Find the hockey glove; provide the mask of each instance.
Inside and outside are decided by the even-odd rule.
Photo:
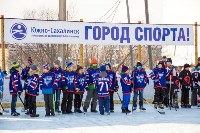
[[[64,91],[68,89],[68,86],[64,86],[63,89]]]
[[[79,92],[80,89],[79,88],[75,88],[76,92]]]

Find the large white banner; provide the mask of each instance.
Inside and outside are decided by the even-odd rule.
[[[74,22],[52,21],[27,20],[14,19],[5,19],[5,43],[39,43],[62,44],[80,44],[115,45],[139,45],[137,44],[144,45],[193,45],[194,38],[193,27],[192,25],[168,25],[134,24],[124,24],[102,23],[94,23]]]

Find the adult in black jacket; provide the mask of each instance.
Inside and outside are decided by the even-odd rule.
[[[181,107],[184,108],[191,108],[191,105],[189,103],[189,90],[191,89],[192,83],[191,85],[192,81],[191,83],[192,78],[191,73],[189,70],[190,66],[189,64],[185,64],[184,67],[184,69],[180,72],[179,79],[182,89],[181,100]]]

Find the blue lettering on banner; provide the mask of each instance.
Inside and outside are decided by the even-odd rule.
[[[135,39],[138,41],[166,41],[166,38],[172,37],[171,40],[172,41],[190,41],[189,36],[190,38],[189,29],[190,28],[163,28],[155,27],[157,28],[147,27],[136,27],[135,30]]]

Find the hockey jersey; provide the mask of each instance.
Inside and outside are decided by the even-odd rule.
[[[75,88],[79,88],[80,89],[79,92],[74,92],[77,93],[84,93],[86,87],[88,87],[86,80],[86,78],[85,74],[77,74],[76,77],[75,84]]]
[[[95,84],[95,88],[97,88],[97,93],[98,97],[105,97],[109,96],[109,90],[111,83],[108,75],[105,76],[107,77],[100,77],[100,75],[97,79],[96,77]]]
[[[67,89],[63,91],[70,92],[74,92],[75,90],[75,81],[76,73],[73,71],[69,71],[67,70],[63,72],[62,79],[62,85],[63,87],[67,87]]]
[[[164,68],[154,68],[152,72],[150,74],[151,79],[154,80],[154,86],[155,90],[157,88],[166,88],[166,78],[167,74],[168,74],[166,69]]]
[[[37,96],[39,95],[39,75],[38,74],[34,74],[32,75],[28,75],[27,79],[26,80],[24,85],[26,86],[23,88],[27,88],[27,92],[26,92],[28,95]]]
[[[171,78],[171,83],[173,86],[178,79],[178,72],[177,67],[173,66],[168,67],[167,65],[166,69],[167,71],[166,84],[170,84],[170,76]]]
[[[56,90],[61,90],[62,86],[61,82],[62,84],[62,75],[63,71],[61,67],[57,68],[53,68],[52,71],[55,75],[57,81],[58,87],[57,86]]]
[[[196,88],[199,87],[200,77],[200,71],[199,71],[195,69],[192,73],[192,86]]]
[[[119,88],[117,79],[116,74],[115,72],[110,70],[111,71],[106,71],[108,75],[111,82],[111,87],[110,85],[109,91],[113,92],[115,89],[115,88]]]
[[[26,80],[28,76],[28,73],[30,69],[30,67],[25,67],[22,71],[21,75],[21,79],[24,80]]]
[[[11,75],[10,73],[10,75],[9,88],[11,96],[13,94],[21,93],[23,90],[22,88],[21,77],[19,73],[16,69],[12,68],[10,70]]]
[[[192,79],[192,77],[191,72],[184,69],[184,70],[181,71],[179,77],[180,84],[183,86],[187,86],[188,88],[189,90],[190,88],[192,84],[191,85],[192,81],[191,83]]]
[[[134,81],[133,80],[134,84],[134,90],[143,90],[149,82],[147,75],[144,69],[140,70],[133,70],[132,73],[131,77],[132,77]]]
[[[41,89],[43,94],[53,94],[54,90],[56,89],[58,84],[57,85],[57,81],[54,73],[50,72],[46,73],[44,73],[41,75],[39,83],[40,83],[40,89]]]
[[[3,86],[4,74],[3,72],[0,72],[0,86]]]
[[[131,85],[133,82],[132,78],[127,74],[125,73],[121,73],[121,77],[120,81],[122,88],[123,95],[124,94],[130,94],[132,90],[131,89]]]
[[[93,84],[94,84],[94,80],[98,77],[100,72],[99,68],[88,68],[86,71],[86,80],[89,87],[89,89],[94,90],[96,89]]]

